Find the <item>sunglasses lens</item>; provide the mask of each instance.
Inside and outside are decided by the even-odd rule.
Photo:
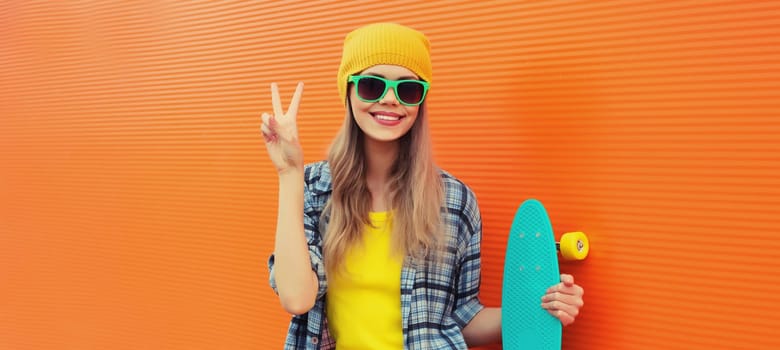
[[[379,79],[370,77],[365,77],[358,80],[357,89],[358,94],[362,99],[371,101],[378,100],[382,95],[385,91],[385,82]]]
[[[415,82],[402,82],[397,87],[397,92],[399,99],[403,102],[407,104],[417,104],[421,102],[423,98],[424,91],[424,87],[422,84]]]

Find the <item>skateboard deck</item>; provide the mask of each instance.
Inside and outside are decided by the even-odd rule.
[[[557,350],[561,348],[562,325],[559,320],[551,315],[541,307],[541,298],[549,287],[560,282],[560,277],[555,239],[550,221],[543,205],[538,200],[530,199],[522,203],[516,213],[510,230],[505,259],[502,299],[502,341],[504,349],[533,349],[538,350],[553,349]]]

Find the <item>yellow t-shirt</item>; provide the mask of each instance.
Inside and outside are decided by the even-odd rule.
[[[344,260],[344,270],[329,277],[326,298],[327,317],[330,331],[335,340],[338,350],[365,349],[403,349],[400,296],[400,280],[403,257],[392,253],[390,224],[387,212],[370,212],[369,217],[372,225],[365,228],[362,245],[357,245],[349,250]]]

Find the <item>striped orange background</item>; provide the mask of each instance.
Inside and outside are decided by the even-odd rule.
[[[0,349],[280,349],[288,319],[267,283],[266,260],[273,247],[277,180],[259,135],[260,113],[271,110],[269,83],[279,81],[285,103],[298,80],[307,83],[299,118],[307,161],[320,160],[342,117],[335,81],[343,36],[354,27],[374,21],[397,21],[425,31],[433,43],[434,78],[430,98],[434,142],[440,164],[475,189],[484,217],[482,300],[489,306],[499,305],[505,240],[514,210],[524,198],[539,198],[548,208],[556,231],[583,230],[591,237],[592,249],[588,261],[561,265],[586,289],[586,305],[576,323],[563,331],[565,349],[780,349],[776,328],[780,318],[780,240],[775,239],[780,217],[780,3],[752,1],[387,2],[82,2],[4,2],[0,9]]]

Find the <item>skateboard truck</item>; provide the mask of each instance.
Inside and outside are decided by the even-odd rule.
[[[564,260],[583,260],[587,257],[589,250],[589,242],[585,233],[577,231],[579,232],[568,232],[563,234],[559,242],[556,242],[556,248],[560,253]]]

